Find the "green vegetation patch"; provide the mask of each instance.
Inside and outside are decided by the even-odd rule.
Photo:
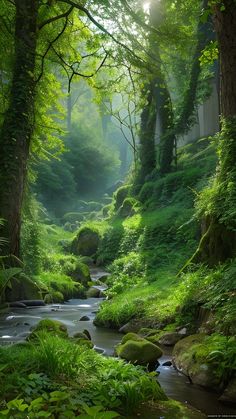
[[[100,355],[83,345],[78,345],[47,332],[40,331],[37,342],[15,345],[8,347],[0,348],[0,376],[1,380],[0,395],[1,400],[0,413],[8,417],[16,415],[20,418],[51,417],[51,415],[66,415],[73,418],[85,412],[106,411],[114,410],[122,415],[131,412],[143,402],[150,400],[166,400],[166,397],[157,381],[155,373],[147,374],[143,369],[113,358],[107,358]]]

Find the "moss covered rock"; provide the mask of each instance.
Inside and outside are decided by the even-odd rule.
[[[67,275],[71,277],[74,281],[79,282],[84,286],[86,287],[88,286],[88,282],[91,281],[90,272],[88,266],[84,263],[80,261],[76,261],[71,267],[68,267]]]
[[[95,230],[88,227],[83,227],[85,228],[81,228],[72,243],[71,248],[72,253],[76,254],[77,255],[87,256],[91,256],[95,254],[97,252],[99,243],[100,241],[100,237],[98,231]]]
[[[95,287],[91,287],[87,290],[86,294],[87,298],[99,298],[100,296],[101,291],[97,288]]]
[[[42,319],[37,325],[33,327],[31,334],[28,336],[28,340],[36,339],[38,333],[43,332],[51,333],[55,336],[61,337],[64,338],[68,338],[68,334],[67,327],[61,322],[56,320],[46,319]]]
[[[177,332],[167,332],[163,334],[162,335],[159,339],[159,343],[162,345],[167,346],[173,346],[179,341],[185,336]]]
[[[63,294],[59,291],[53,291],[45,295],[44,300],[45,303],[47,304],[56,303],[60,303],[64,302],[65,299]]]
[[[5,294],[6,301],[11,302],[19,300],[37,300],[42,299],[42,294],[41,289],[37,283],[33,281],[25,275],[19,274],[19,278],[12,278],[11,281],[11,287],[6,287]]]
[[[137,334],[132,332],[128,333],[122,338],[121,344],[125,344],[126,342],[130,340],[135,341],[143,341],[143,338]]]
[[[139,417],[145,419],[155,419],[159,418],[172,419],[178,419],[182,418],[189,419],[202,419],[206,418],[206,415],[197,410],[178,401],[174,400],[164,400],[162,401],[151,401],[142,403],[139,407],[135,412],[136,413],[135,417]]]
[[[186,375],[190,378],[193,383],[218,391],[223,387],[223,377],[224,371],[222,370],[220,374],[219,371],[216,367],[215,363],[211,361],[208,357],[209,350],[207,346],[206,341],[207,335],[203,334],[196,334],[187,337],[179,341],[175,346],[173,352],[173,361],[178,370],[182,371]]]
[[[158,359],[162,356],[162,352],[160,348],[145,339],[143,339],[137,335],[133,336],[132,332],[130,338],[135,338],[128,340],[125,339],[125,343],[122,343],[116,347],[116,351],[119,357],[120,357],[135,364],[144,365],[152,364],[156,363]]]

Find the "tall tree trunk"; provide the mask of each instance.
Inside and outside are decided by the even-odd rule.
[[[176,140],[175,133],[173,129],[174,120],[174,116],[172,107],[172,103],[169,91],[163,74],[161,79],[159,76],[158,99],[158,113],[160,121],[162,133],[160,140],[160,148],[159,157],[160,173],[163,174],[169,173],[172,169],[173,160],[175,160],[175,165],[177,165],[176,144]]]
[[[212,200],[213,213],[207,216],[203,232],[204,233],[198,249],[194,257],[194,260],[207,262],[210,266],[236,256],[236,213],[235,209],[236,197],[236,76],[236,6],[234,0],[223,0],[224,8],[220,5],[214,6],[214,24],[218,40],[220,57],[221,89],[221,110],[222,118],[221,137],[219,145],[219,161],[217,169],[216,181],[214,186],[215,190]]]
[[[26,173],[27,160],[29,154],[30,142],[34,125],[34,113],[35,83],[34,78],[37,36],[37,22],[38,0],[15,0],[16,13],[15,22],[15,56],[9,106],[6,112],[0,136],[0,146],[1,150],[0,159],[0,180],[1,184],[0,199],[0,217],[6,220],[0,235],[5,237],[8,241],[6,245],[2,250],[2,253],[19,257],[20,251],[19,247],[21,216],[21,211]]]
[[[140,139],[140,146],[139,153],[141,166],[138,180],[140,184],[143,184],[147,175],[151,173],[156,167],[156,160],[155,139],[156,117],[156,107],[155,92],[156,90],[155,85],[155,81],[151,81],[148,85],[146,89],[147,93],[147,102],[144,107],[141,114]]]

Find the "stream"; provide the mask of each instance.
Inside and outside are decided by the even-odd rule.
[[[100,304],[104,300],[101,298],[89,298],[87,299],[72,299],[63,304],[53,304],[40,307],[14,308],[9,308],[0,314],[0,345],[7,345],[25,340],[30,332],[31,327],[38,323],[41,319],[46,318],[62,321],[67,327],[70,336],[72,336],[77,332],[81,332],[86,328],[89,332],[97,350],[107,356],[113,356],[114,346],[120,342],[122,335],[116,330],[95,327],[93,321]],[[162,365],[165,362],[171,360],[171,351],[167,348],[163,348],[165,353],[161,359],[159,359],[160,365],[157,370],[159,373],[158,380],[166,393],[168,397],[189,404],[208,415],[212,415],[216,417],[236,417],[236,408],[225,406],[218,401],[216,394],[200,387],[196,385],[190,384],[189,379],[180,373],[172,366],[166,367]],[[100,269],[95,268],[91,270],[91,277],[94,282],[106,274]],[[80,320],[82,316],[87,316],[89,320]],[[103,291],[104,287],[101,285],[95,286]]]

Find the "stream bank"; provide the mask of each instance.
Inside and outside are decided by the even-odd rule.
[[[53,304],[41,307],[11,308],[6,309],[0,318],[0,345],[7,345],[25,340],[30,332],[31,327],[35,325],[41,320],[47,318],[63,322],[67,327],[70,336],[72,336],[77,332],[82,332],[85,328],[89,331],[92,340],[95,345],[95,348],[107,356],[113,356],[114,348],[121,340],[121,335],[118,331],[94,326],[93,321],[100,304],[104,300],[101,298],[87,298],[86,300],[82,299],[72,299],[63,304]],[[225,406],[217,400],[217,394],[190,383],[187,377],[180,373],[172,366],[163,366],[163,363],[171,360],[171,350],[165,346],[163,356],[159,359],[160,365],[157,370],[159,374],[158,380],[168,397],[194,407],[208,415],[230,415],[230,417],[236,417],[236,408]],[[94,267],[91,271],[91,276],[94,281],[98,280],[108,273]],[[101,285],[96,285],[101,291],[105,288]],[[88,320],[79,320],[85,316]]]

